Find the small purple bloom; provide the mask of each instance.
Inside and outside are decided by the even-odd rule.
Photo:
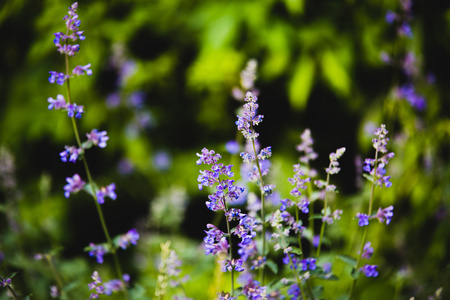
[[[78,106],[78,105],[74,103],[75,104],[70,104],[66,106],[67,111],[70,118],[74,117],[74,116],[79,119],[81,118],[81,114],[84,113],[84,106]]]
[[[49,110],[55,109],[56,110],[66,108],[66,102],[64,96],[60,94],[58,94],[55,100],[51,97],[49,97],[47,101],[50,103],[48,107]]]
[[[386,18],[385,16],[386,21],[388,24],[392,24],[395,20],[397,17],[396,13],[393,13],[395,12],[389,10],[386,14]]]
[[[383,209],[379,208],[377,213],[375,216],[380,222],[381,223],[387,222],[386,223],[386,225],[389,225],[393,216],[393,209],[394,209],[393,205],[392,205]]]
[[[362,227],[364,226],[368,226],[369,224],[369,216],[367,214],[361,213],[357,213],[356,216],[358,219],[358,225]]]
[[[289,294],[289,299],[294,300],[298,300],[302,299],[300,295],[301,295],[301,291],[298,285],[296,284],[292,284],[289,288],[287,292],[288,296]]]
[[[107,253],[109,253],[103,245],[95,245],[94,243],[90,243],[89,246],[91,250],[89,252],[89,256],[93,257],[95,256],[98,263],[101,264],[103,263],[103,255]],[[98,276],[98,273],[97,274]]]
[[[88,64],[84,66],[79,65],[74,68],[72,72],[73,75],[75,75],[79,76],[85,74],[89,76],[92,75],[92,70],[90,69],[91,65],[92,64]]]
[[[66,177],[67,185],[64,186],[65,193],[64,194],[67,199],[69,197],[71,193],[76,193],[84,188],[85,182],[81,180],[81,177],[77,174],[76,174],[72,177]]]
[[[137,245],[137,240],[139,240],[140,236],[136,229],[131,229],[125,234],[119,237],[118,245],[123,249],[126,249],[129,244]]]
[[[237,154],[239,152],[240,146],[236,141],[232,140],[230,141],[228,141],[225,145],[226,151],[231,154]]]
[[[95,145],[100,147],[101,148],[105,148],[106,146],[106,142],[109,138],[106,134],[108,133],[105,131],[98,132],[98,130],[97,129],[93,129],[91,132],[86,134],[88,138],[88,141],[90,141]]]
[[[366,259],[370,259],[374,251],[373,247],[371,247],[371,242],[367,242],[364,247],[363,250],[362,256],[361,257]]]
[[[365,275],[367,277],[376,277],[378,276],[377,265],[365,265],[364,267],[360,268],[360,272],[361,270]]]
[[[54,71],[50,71],[50,77],[48,79],[50,83],[55,83],[55,82],[60,85],[63,85],[66,79],[66,77],[64,73],[60,72],[59,73]]]
[[[309,211],[309,207],[310,201],[307,199],[303,199],[297,204],[298,208],[303,212],[301,213],[307,214]]]
[[[105,203],[104,202],[104,197],[108,197],[115,201],[116,197],[115,190],[116,187],[114,183],[112,183],[106,187],[102,187],[96,194],[98,203],[101,204]]]
[[[63,162],[67,162],[67,161],[69,157],[69,161],[75,163],[79,155],[80,154],[81,154],[83,150],[75,147],[76,146],[65,146],[65,151],[64,151],[60,153],[61,159]]]

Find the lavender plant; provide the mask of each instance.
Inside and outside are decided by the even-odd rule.
[[[313,191],[312,178],[318,177],[318,172],[310,168],[309,163],[318,157],[312,148],[313,144],[310,129],[305,130],[301,136],[301,143],[297,148],[301,154],[300,163],[293,165],[294,176],[287,179],[293,187],[290,193],[293,199],[279,199],[279,206],[266,217],[266,197],[274,191],[276,185],[265,185],[263,177],[270,171],[262,162],[273,154],[270,146],[259,150],[258,135],[254,128],[263,120],[263,116],[258,114],[257,97],[249,90],[244,98],[245,103],[236,123],[237,127],[246,140],[246,151],[239,153],[244,163],[241,167],[250,182],[255,182],[260,189],[260,201],[250,192],[244,194],[244,188],[236,186],[234,180],[226,179],[233,177],[232,166],[219,163],[221,155],[205,148],[198,154],[197,164],[211,165],[211,170],[202,170],[197,178],[199,190],[205,187],[215,188],[215,192],[209,196],[206,205],[210,210],[223,212],[226,222],[226,232],[212,224],[208,224],[205,239],[205,254],[217,255],[223,272],[231,272],[231,292],[218,293],[218,299],[236,299],[242,295],[247,299],[284,299],[284,292],[292,299],[318,299],[322,297],[323,286],[316,280],[336,280],[340,279],[332,272],[332,264],[321,256],[321,249],[324,239],[326,225],[330,225],[341,218],[343,210],[338,208],[332,210],[329,193],[336,192],[337,187],[330,182],[331,175],[338,174],[340,170],[339,160],[347,149],[342,147],[329,155],[330,163],[326,169],[326,180],[317,179],[313,181],[318,191]],[[353,297],[358,277],[361,273],[368,277],[378,277],[378,265],[362,264],[362,260],[369,260],[374,252],[371,242],[367,240],[369,220],[377,219],[382,223],[390,224],[393,214],[393,206],[379,209],[373,214],[374,186],[391,187],[390,176],[386,175],[386,166],[394,154],[387,153],[388,133],[384,124],[375,133],[373,144],[375,151],[375,159],[366,159],[363,169],[368,173],[364,176],[372,182],[371,194],[367,213],[357,213],[358,225],[364,228],[361,246],[356,259],[347,255],[336,256],[351,265],[353,279],[348,298]],[[271,244],[275,252],[282,250],[283,254],[282,262],[290,271],[282,270],[283,277],[279,277],[265,287],[264,267],[269,266],[273,273],[278,276],[278,269],[271,259],[266,256],[270,253],[267,243]],[[248,215],[231,206],[241,195],[248,198]],[[308,256],[303,248],[302,239],[307,238],[306,231],[316,251]],[[233,257],[232,235],[236,235],[242,239],[238,245],[240,258]],[[317,200],[323,200],[323,207],[320,214],[315,215],[310,203]],[[234,271],[241,273],[245,283],[242,288],[235,288]],[[321,222],[319,235],[314,235],[314,222],[318,218]],[[259,269],[259,281],[254,280],[252,272]],[[302,226],[305,215],[308,221],[308,227]],[[230,226],[234,220],[240,223],[235,227]],[[270,232],[271,240],[266,242],[266,236]],[[260,245],[255,241],[260,233]]]
[[[94,146],[105,149],[109,138],[106,131],[93,130],[86,134],[87,140],[82,142],[80,136],[76,119],[81,119],[84,112],[84,105],[77,104],[72,100],[70,85],[70,80],[85,75],[92,76],[91,64],[76,66],[70,74],[69,59],[79,53],[80,45],[74,42],[85,40],[84,31],[80,31],[80,21],[77,13],[78,3],[74,2],[69,8],[68,14],[63,18],[66,26],[66,32],[57,32],[53,41],[59,53],[64,55],[65,61],[65,72],[50,71],[49,82],[66,86],[66,97],[59,93],[56,98],[48,97],[48,110],[61,110],[66,112],[71,121],[76,141],[76,146],[65,146],[65,150],[60,153],[60,157],[63,162],[70,162],[74,163],[81,159],[83,163],[87,178],[86,183],[78,173],[66,178],[67,183],[64,187],[64,194],[66,198],[83,190],[89,193],[93,198],[104,234],[106,239],[106,243],[100,244],[91,243],[86,249],[90,256],[94,256],[99,264],[103,263],[103,255],[109,253],[113,255],[117,279],[103,283],[98,272],[94,271],[92,276],[93,282],[88,286],[91,291],[90,299],[98,298],[102,294],[109,295],[113,292],[122,291],[125,297],[129,298],[127,287],[129,276],[123,273],[117,255],[118,248],[126,249],[131,244],[136,245],[139,235],[136,229],[131,229],[127,233],[112,239],[108,230],[101,207],[105,202],[105,197],[116,201],[117,197],[115,191],[116,187],[114,183],[100,187],[96,184],[92,177],[86,157],[86,151]]]

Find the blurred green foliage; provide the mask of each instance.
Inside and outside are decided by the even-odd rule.
[[[93,75],[71,80],[73,99],[85,107],[86,113],[79,124],[83,133],[95,128],[108,131],[108,148],[91,150],[86,155],[98,184],[116,183],[118,199],[104,206],[106,221],[114,236],[135,226],[142,235],[137,248],[118,253],[131,278],[135,299],[152,299],[156,283],[161,243],[172,239],[172,247],[184,261],[183,273],[192,277],[185,287],[187,295],[194,299],[210,299],[218,290],[213,287],[227,280],[210,257],[205,257],[199,246],[207,223],[215,217],[204,205],[206,193],[197,191],[195,153],[206,147],[225,153],[224,142],[236,138],[235,117],[239,104],[231,96],[232,87],[239,85],[239,74],[250,57],[259,62],[257,86],[260,92],[260,109],[266,118],[260,129],[262,146],[272,145],[274,153],[271,181],[283,198],[289,195],[288,178],[297,159],[294,149],[304,128],[311,128],[319,158],[314,167],[321,170],[328,164],[328,154],[341,146],[348,148],[342,162],[342,173],[334,179],[341,192],[334,201],[344,207],[344,215],[330,243],[338,251],[349,252],[358,238],[352,217],[368,200],[368,186],[357,182],[354,158],[372,155],[369,128],[386,122],[396,156],[390,165],[393,187],[376,193],[379,206],[395,205],[395,217],[389,226],[372,226],[370,233],[381,275],[376,279],[363,279],[358,284],[358,299],[394,299],[424,298],[443,285],[444,299],[450,297],[446,283],[450,282],[450,218],[450,172],[449,67],[450,3],[438,0],[418,0],[413,3],[413,39],[398,39],[394,29],[384,20],[387,10],[398,10],[398,0],[338,1],[287,0],[235,1],[182,0],[122,1],[80,0],[78,12],[86,37],[79,54],[71,61],[72,65],[92,63]],[[63,16],[71,2],[54,0],[5,0],[0,5],[0,172],[1,178],[0,209],[0,276],[16,272],[14,287],[23,296],[32,294],[31,299],[47,299],[55,279],[48,264],[34,259],[35,253],[46,253],[63,246],[53,260],[74,300],[88,297],[87,284],[94,269],[112,278],[114,273],[107,263],[99,267],[82,249],[90,242],[99,243],[105,241],[92,200],[86,193],[63,198],[64,179],[76,172],[84,174],[81,164],[61,163],[58,153],[75,140],[66,114],[48,111],[46,99],[65,92],[64,87],[47,83],[48,71],[63,71],[65,61],[53,46],[53,33],[64,30]],[[385,65],[379,57],[383,50],[398,59],[408,51],[414,51],[423,78],[432,71],[437,81],[432,85],[423,80],[415,84],[427,101],[427,107],[422,113],[392,95],[393,87],[405,81],[398,67]],[[348,289],[338,283],[324,293],[330,299]],[[344,278],[350,274],[345,265],[335,261],[335,267]],[[237,156],[223,156],[238,165]],[[0,290],[0,299],[7,299],[6,291]]]

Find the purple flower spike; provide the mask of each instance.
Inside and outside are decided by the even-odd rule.
[[[393,216],[393,211],[394,207],[392,205],[383,209],[379,208],[377,213],[375,216],[380,222],[381,223],[382,223],[386,222],[386,225],[389,225]]]
[[[369,216],[367,214],[361,213],[357,213],[356,216],[358,219],[358,225],[362,227],[364,226],[368,226],[369,224]]]
[[[69,197],[71,193],[76,193],[84,188],[85,182],[81,180],[81,177],[77,174],[76,174],[71,178],[72,177],[67,177],[66,180],[68,182],[67,185],[64,186],[65,193],[64,194],[67,199]]]
[[[88,138],[88,140],[92,142],[95,145],[100,147],[101,148],[105,148],[106,146],[106,141],[110,138],[106,135],[107,133],[106,131],[98,132],[98,130],[97,129],[93,129],[91,132],[91,133],[86,134]]]

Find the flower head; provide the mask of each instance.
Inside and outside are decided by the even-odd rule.
[[[100,190],[98,190],[96,194],[97,198],[97,202],[100,204],[103,204],[104,202],[104,197],[108,197],[112,199],[113,200],[115,200],[117,197],[115,193],[115,189],[116,187],[114,183],[113,183],[105,187],[101,187]]]
[[[245,99],[244,99],[246,103],[243,107],[244,111],[243,110],[242,116],[238,115],[238,119],[235,123],[237,126],[238,130],[240,130],[246,139],[254,139],[260,135],[254,130],[254,126],[258,125],[263,120],[263,115],[255,115],[258,107],[257,101],[257,97],[251,92],[247,92]]]
[[[368,226],[369,224],[369,216],[366,214],[357,212],[359,213],[356,214],[356,218],[358,219],[358,225],[362,227],[364,226]]]
[[[51,97],[48,98],[48,102],[50,103],[48,107],[49,110],[55,109],[56,110],[62,109],[66,108],[66,102],[64,96],[60,94],[58,94],[56,98],[57,99],[54,99]]]
[[[130,244],[137,245],[137,241],[139,240],[140,236],[136,229],[132,228],[134,229],[129,230],[126,234],[121,235],[118,240],[118,244],[122,249],[126,249]]]
[[[367,242],[364,246],[363,248],[363,252],[361,256],[361,257],[366,259],[370,259],[374,251],[373,247],[371,247],[371,242]]]
[[[378,275],[378,271],[376,270],[378,266],[376,265],[365,265],[364,267],[360,268],[360,272],[361,270],[365,275],[367,277],[377,277]]]
[[[108,133],[105,131],[98,132],[98,130],[97,129],[93,129],[91,132],[86,134],[87,138],[88,136],[88,141],[101,148],[105,148],[106,146],[106,142],[109,138],[106,134]]]
[[[98,263],[101,264],[103,263],[103,255],[109,252],[107,250],[103,245],[95,245],[94,243],[90,243],[89,246],[90,251],[89,252],[89,256],[93,257],[95,256]],[[97,274],[98,276],[98,273]]]
[[[391,205],[383,209],[379,208],[377,214],[374,216],[382,223],[386,222],[386,225],[389,225],[393,216],[393,209],[394,209],[393,205]]]
[[[67,177],[66,179],[67,183],[64,187],[65,192],[64,194],[67,199],[69,197],[71,193],[76,193],[84,188],[85,182],[81,180],[81,177],[77,174],[76,174],[72,177]]]

